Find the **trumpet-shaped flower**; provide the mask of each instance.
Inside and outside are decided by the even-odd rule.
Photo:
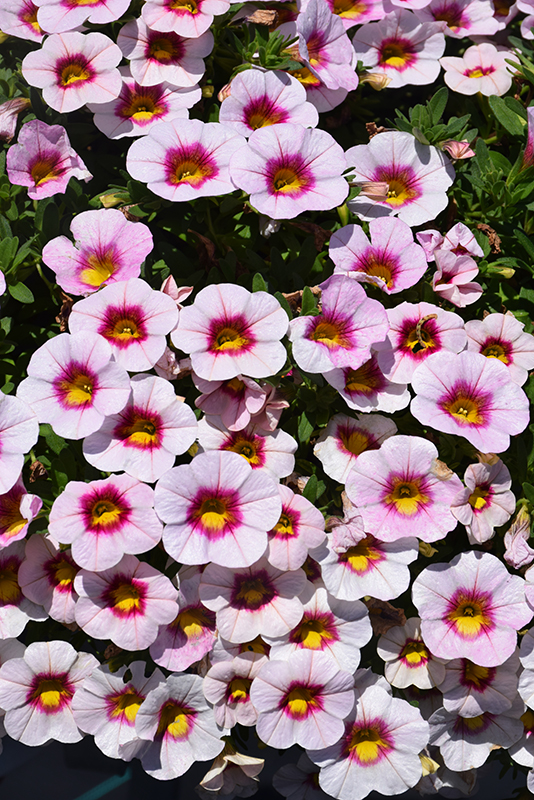
[[[37,20],[38,7],[30,0],[13,0],[9,7],[5,6],[0,9],[0,28],[5,34],[38,43],[42,41],[44,33]]]
[[[230,284],[209,285],[198,293],[194,303],[181,311],[178,326],[171,334],[173,344],[191,355],[192,366],[195,373],[204,380],[230,380],[241,374],[254,378],[267,377],[276,373],[285,365],[286,351],[280,340],[287,332],[288,322],[287,316],[276,298],[264,292],[251,293],[242,286]]]
[[[474,260],[469,255],[462,255],[458,256],[450,250],[437,250],[433,251],[437,268],[432,278],[432,287],[439,297],[446,299],[455,306],[462,308],[475,302],[481,297],[483,291],[481,285],[471,280],[478,274],[478,268]]]
[[[193,380],[197,389],[203,393],[195,401],[195,406],[201,409],[208,417],[219,416],[225,427],[231,431],[240,431],[250,423],[252,416],[261,412],[265,405],[267,398],[267,390],[255,381],[242,375],[238,375],[230,380],[220,381],[207,381],[193,374]]]
[[[28,377],[19,384],[18,395],[31,406],[40,421],[49,423],[58,435],[73,439],[79,439],[89,435],[100,428],[106,416],[120,411],[126,404],[130,391],[130,380],[125,369],[113,361],[111,347],[103,337],[93,331],[74,334],[61,334],[49,340],[32,355],[27,369]]]
[[[49,241],[43,249],[42,257],[45,264],[55,271],[57,282],[67,293],[88,295],[104,285],[135,278],[139,275],[141,266],[153,246],[152,234],[146,224],[129,222],[118,209],[101,209],[87,211],[77,215],[71,222],[70,229],[74,237],[74,245],[67,237],[61,236]]]
[[[423,8],[417,9],[416,14],[419,19],[424,22],[436,21],[437,22],[444,21],[447,25],[444,31],[447,36],[460,39],[467,37],[481,36],[490,37],[496,33],[500,26],[494,15],[495,5],[489,0],[431,0]]]
[[[226,742],[224,749],[214,761],[210,768],[196,789],[197,793],[202,800],[211,800],[214,794],[221,796],[250,796],[257,791],[259,780],[258,776],[265,764],[265,760],[237,752],[231,743]]]
[[[484,42],[468,48],[461,57],[448,56],[440,59],[441,66],[445,69],[444,80],[448,87],[454,91],[466,95],[473,95],[479,92],[484,96],[503,95],[508,91],[512,83],[512,71],[506,60],[518,60],[513,52],[507,49],[499,50],[492,43]]]
[[[423,424],[444,432],[463,436],[481,452],[503,452],[508,448],[511,436],[520,433],[528,425],[528,398],[519,386],[511,380],[507,367],[497,359],[489,359],[478,353],[467,351],[456,355],[451,353],[434,353],[414,372],[412,384],[417,396],[411,402],[411,413]]]
[[[26,542],[25,557],[19,568],[18,579],[22,593],[31,601],[44,607],[47,614],[53,619],[64,624],[72,624],[75,619],[75,605],[78,597],[74,589],[74,580],[79,570],[72,557],[69,549],[60,549],[59,543],[52,537],[35,534]]]
[[[23,59],[22,72],[25,79],[29,84],[43,90],[43,99],[52,108],[61,113],[67,113],[80,108],[87,103],[104,103],[115,99],[120,93],[122,80],[117,67],[122,57],[120,49],[113,41],[103,34],[94,32],[85,34],[79,32],[53,33],[46,39],[40,50],[31,52]]]
[[[193,2],[186,2],[182,0],[147,0],[142,9],[142,17],[144,21],[151,30],[164,32],[173,31],[183,37],[196,39],[209,29],[213,21],[214,16],[224,14],[230,6],[229,0],[193,0]]]
[[[346,30],[356,25],[360,25],[373,20],[381,19],[384,15],[383,0],[345,0],[341,3],[336,3],[335,0],[326,0],[331,11],[340,18]],[[305,1],[301,4],[305,6]]]
[[[39,425],[36,415],[28,404],[20,398],[0,393],[0,493],[5,494],[13,487],[19,478],[24,462],[24,454],[30,451],[33,446],[37,441],[39,434]]]
[[[528,371],[534,369],[534,335],[524,332],[524,324],[517,320],[513,315],[507,314],[494,313],[488,315],[482,320],[470,320],[466,323],[465,328],[467,335],[467,349],[481,353],[488,358],[496,358],[507,366],[511,379],[520,386],[524,384],[528,377]]]
[[[8,150],[6,165],[10,182],[16,185],[27,186],[29,199],[38,200],[60,193],[64,193],[71,177],[75,177],[86,182],[92,178],[84,163],[71,146],[66,130],[60,125],[50,125],[36,119],[24,124],[20,131],[17,143]]]
[[[424,639],[433,654],[443,659],[468,658],[483,667],[495,667],[505,662],[515,650],[517,639],[517,631],[530,621],[532,612],[525,598],[525,583],[522,577],[509,575],[504,564],[490,553],[471,551],[455,556],[450,563],[433,564],[423,570],[413,583],[412,591],[413,599],[422,620],[421,629]]]
[[[445,678],[439,687],[443,695],[443,706],[449,713],[458,713],[461,717],[474,718],[486,712],[500,714],[510,709],[517,694],[519,661],[518,655],[515,651],[510,658],[498,667],[482,667],[468,659],[453,659],[445,665]]]
[[[516,569],[529,565],[534,559],[534,550],[527,544],[530,537],[530,516],[525,506],[522,505],[504,537],[505,552],[503,555],[504,560],[509,564]]]
[[[324,372],[323,376],[342,396],[349,408],[362,412],[379,411],[391,413],[406,407],[409,403],[411,398],[406,384],[394,383],[386,378],[380,368],[375,353],[371,349],[372,357],[356,369],[349,367]]]
[[[212,665],[204,678],[203,689],[205,697],[214,707],[215,720],[221,728],[231,728],[238,724],[246,726],[256,725],[258,713],[252,702],[250,693],[252,684],[265,660],[264,655],[254,652],[246,652],[229,660],[221,661]]]
[[[137,375],[132,378],[130,399],[120,413],[107,417],[99,430],[84,441],[83,450],[85,459],[96,468],[108,471],[124,471],[138,480],[152,482],[173,466],[176,456],[186,452],[196,438],[197,425],[193,410],[177,397],[171,384],[163,378],[151,375]]]
[[[25,545],[24,541],[17,541],[0,550],[0,639],[14,638],[20,635],[30,619],[44,621],[48,616],[41,605],[34,603],[22,593],[18,575],[24,557]]]
[[[4,494],[0,494],[0,548],[4,548],[13,542],[24,538],[30,523],[36,516],[42,507],[42,499],[36,495],[27,493],[22,478],[19,477],[13,487]]]
[[[481,463],[468,466],[464,476],[466,488],[461,490],[451,503],[451,510],[454,515],[466,528],[471,545],[491,539],[494,534],[494,528],[506,523],[515,510],[516,500],[510,489],[512,483],[509,470],[499,458],[496,463],[492,465]]]
[[[420,689],[427,690],[439,685],[441,690],[441,685],[445,677],[445,666],[443,662],[433,656],[422,638],[420,628],[420,620],[417,616],[408,619],[404,626],[394,626],[381,636],[377,645],[377,653],[385,662],[385,677],[392,686],[403,688],[413,685]]]
[[[80,27],[87,21],[93,24],[102,25],[113,22],[123,16],[130,4],[130,0],[79,0],[35,0],[38,7],[37,18],[38,23],[47,34],[67,32]]]
[[[89,653],[78,653],[67,641],[31,642],[21,658],[10,659],[0,667],[0,704],[6,711],[3,723],[10,737],[26,745],[35,746],[44,744],[51,739],[68,743],[80,741],[83,737],[75,722],[72,711],[72,699],[85,678],[89,676],[98,665],[97,659]]]
[[[295,570],[303,565],[308,555],[308,550],[321,544],[325,537],[324,526],[324,519],[321,512],[308,500],[300,495],[295,494],[288,486],[279,485],[278,489],[282,503],[282,511],[278,521],[268,533],[268,545],[266,556],[269,562],[275,567],[282,570]]]
[[[462,223],[457,223],[444,236],[438,230],[428,229],[417,233],[416,238],[425,251],[426,257],[429,262],[434,261],[434,252],[437,250],[445,250],[452,251],[456,256],[469,255],[475,257],[482,257],[484,254],[474,235],[468,227]]]

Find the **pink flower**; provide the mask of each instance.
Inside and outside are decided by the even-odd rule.
[[[38,7],[30,0],[13,0],[7,8],[7,6],[0,8],[0,28],[5,34],[39,43],[42,41],[44,33],[37,20]]]
[[[483,667],[466,658],[454,659],[446,664],[444,669],[445,677],[439,688],[443,695],[443,705],[446,711],[459,714],[463,718],[473,719],[484,713],[501,714],[511,709],[517,695],[519,660],[517,649],[504,663],[496,667]]]
[[[29,452],[38,439],[39,435],[39,425],[37,417],[29,405],[18,397],[7,395],[0,391],[0,493],[5,494],[14,486],[20,475],[24,462],[24,454]]]
[[[268,533],[268,545],[266,556],[269,562],[275,567],[282,570],[295,570],[303,565],[308,555],[308,550],[321,544],[325,538],[324,525],[324,519],[321,512],[305,498],[292,492],[287,486],[279,485],[278,489],[282,502],[282,512],[278,521]]]
[[[519,510],[509,529],[504,535],[505,552],[503,556],[504,560],[514,568],[518,569],[531,563],[534,559],[534,549],[527,544],[530,537],[531,518],[524,506],[519,509]]]
[[[325,380],[334,387],[345,401],[349,408],[362,412],[377,411],[391,413],[406,407],[410,401],[410,395],[406,384],[394,383],[386,378],[380,368],[375,354],[371,349],[372,357],[356,369],[350,367],[328,371],[323,373]]]
[[[468,48],[461,58],[452,56],[441,58],[440,62],[445,70],[444,81],[452,90],[465,95],[473,95],[479,92],[484,96],[503,95],[509,90],[512,83],[512,69],[505,61],[518,59],[511,50],[498,50],[492,43],[484,42]]]
[[[24,59],[22,65],[23,76],[29,84],[43,90],[43,99],[51,108],[62,113],[67,113],[82,107],[86,103],[103,103],[111,101],[119,95],[121,87],[121,77],[117,67],[121,59],[121,50],[109,38],[101,33],[91,33],[70,32],[53,34],[46,39],[40,50],[29,53]]]
[[[333,14],[339,16],[346,30],[356,25],[360,25],[370,21],[383,18],[384,12],[382,0],[346,0],[341,5],[336,5],[335,0],[325,0]],[[302,6],[307,5],[303,1]]]
[[[6,547],[9,543],[25,538],[30,522],[36,517],[42,506],[42,500],[36,495],[27,493],[22,478],[19,477],[15,483],[7,493],[0,495],[0,548]]]
[[[239,375],[232,379],[221,381],[207,381],[193,374],[193,381],[196,387],[202,394],[195,399],[195,406],[203,411],[207,416],[220,415],[221,421],[228,430],[239,431],[246,427],[254,414],[258,414],[264,407],[267,396],[267,390],[255,381],[245,376]]]
[[[129,0],[92,0],[88,3],[83,0],[37,0],[36,4],[39,8],[37,15],[38,22],[46,33],[59,33],[76,29],[83,25],[87,21],[93,24],[104,25],[120,18],[128,10]]]
[[[507,366],[511,379],[520,386],[524,384],[528,377],[528,371],[534,369],[534,337],[530,334],[524,332],[524,324],[519,321],[510,313],[504,314],[495,313],[487,315],[483,320],[469,320],[465,326],[468,350],[481,353],[488,358],[496,358]]]
[[[441,149],[446,151],[452,160],[460,160],[473,157],[476,155],[475,151],[470,147],[470,143],[466,140],[459,141],[453,140],[447,140],[441,144]]]
[[[437,269],[432,278],[432,287],[436,293],[456,306],[462,308],[475,302],[481,297],[483,291],[481,285],[470,280],[478,274],[478,268],[475,261],[467,255],[456,256],[452,251],[436,249],[434,253]]]
[[[212,665],[204,678],[203,689],[206,698],[214,707],[215,718],[218,725],[225,728],[231,728],[238,724],[249,727],[256,724],[258,713],[251,700],[250,692],[252,684],[266,660],[263,655],[253,652],[246,652],[232,659],[219,662]]]
[[[0,550],[0,639],[15,638],[21,634],[30,619],[42,621],[47,619],[48,615],[41,605],[33,602],[22,593],[18,577],[19,570],[24,559],[25,541],[16,541]]]
[[[164,32],[173,31],[181,36],[196,39],[209,29],[213,21],[214,16],[224,14],[230,6],[229,0],[194,0],[191,5],[180,2],[169,2],[169,0],[148,0],[142,7],[142,17],[144,21],[151,30]]]
[[[425,251],[426,257],[429,262],[434,261],[434,251],[439,250],[451,251],[457,256],[461,256],[470,255],[474,257],[482,257],[484,254],[473,233],[467,226],[462,223],[457,223],[443,236],[438,230],[427,229],[417,233],[416,238]]]
[[[53,619],[64,624],[72,624],[75,618],[75,604],[78,598],[74,588],[74,582],[78,569],[71,556],[70,549],[60,549],[59,543],[50,536],[35,534],[26,542],[25,559],[19,568],[19,580],[22,592],[32,602],[43,606],[48,615]]]
[[[422,638],[420,628],[420,620],[417,616],[408,619],[404,626],[394,626],[381,636],[377,645],[377,653],[385,662],[385,677],[392,686],[403,688],[413,685],[420,689],[427,690],[441,685],[445,677],[445,667],[443,662],[432,655]]]
[[[443,21],[447,23],[445,34],[456,39],[460,39],[464,37],[485,36],[490,37],[499,30],[499,24],[494,17],[494,4],[488,0],[432,0],[422,8],[418,9],[416,13],[419,19],[423,21]]]
[[[60,193],[64,193],[71,177],[87,182],[92,176],[81,159],[72,148],[65,129],[59,125],[50,126],[36,119],[22,125],[17,143],[8,150],[6,166],[10,182],[14,184],[28,187],[28,196],[32,199],[37,200]]]
[[[0,104],[0,140],[10,143],[15,134],[19,115],[30,108],[31,104],[29,99],[24,97],[17,97]]]
[[[511,516],[515,509],[516,499],[510,488],[512,483],[509,471],[499,458],[494,465],[481,463],[468,466],[464,476],[466,488],[461,490],[451,503],[451,510],[454,515],[466,528],[471,544],[481,543],[490,539],[494,534],[494,528],[505,524]]]

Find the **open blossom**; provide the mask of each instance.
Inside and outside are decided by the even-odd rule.
[[[432,688],[439,685],[441,690],[441,685],[445,677],[445,667],[442,661],[434,657],[426,645],[421,635],[419,617],[411,617],[404,626],[394,626],[381,636],[377,645],[377,653],[385,662],[385,676],[392,686],[403,688],[412,685],[424,690]]]
[[[346,30],[356,25],[360,25],[373,20],[381,19],[384,15],[383,0],[346,0],[341,4],[336,4],[335,0],[326,0],[331,11],[340,18]],[[306,6],[306,0],[303,1],[302,6]]]
[[[192,369],[203,380],[230,380],[241,374],[254,378],[267,377],[276,373],[284,366],[287,356],[285,348],[280,341],[287,331],[288,321],[286,313],[281,307],[277,299],[263,291],[252,293],[238,285],[222,283],[205,287],[197,295],[193,304],[184,308],[180,313],[178,327],[170,334],[173,344],[191,355]]]
[[[322,293],[322,313],[316,316],[306,315],[293,319],[290,323],[289,337],[293,344],[293,355],[299,367],[309,372],[318,373],[336,368],[350,367],[357,370],[370,356],[371,346],[385,338],[389,328],[385,308],[376,300],[368,298],[360,285],[344,275],[334,275],[321,285]]]
[[[347,494],[362,516],[366,532],[384,541],[394,541],[402,537],[415,536],[428,543],[442,538],[458,524],[449,507],[463,485],[454,473],[447,479],[440,479],[433,468],[439,452],[431,442],[419,437],[398,435],[385,440],[379,450],[367,450],[358,457],[347,480]]]
[[[468,658],[481,666],[494,667],[504,663],[514,651],[517,643],[517,632],[531,620],[532,612],[525,598],[525,582],[523,578],[509,574],[504,564],[494,556],[485,552],[471,551],[455,556],[449,564],[443,563],[432,564],[421,572],[414,582],[412,589],[413,599],[422,620],[421,627],[423,637],[433,654],[443,659]]]
[[[121,59],[121,52],[118,46],[104,34],[93,32],[86,34],[78,32],[54,33],[46,39],[40,50],[31,52],[23,59],[22,70],[24,77],[29,84],[43,90],[43,99],[51,108],[62,113],[68,113],[82,107],[86,103],[104,103],[114,99],[119,95],[121,87],[121,77],[117,67]]]
[[[432,278],[432,287],[439,297],[447,300],[455,306],[462,308],[475,302],[481,297],[483,291],[481,285],[471,280],[478,274],[478,268],[475,261],[469,255],[456,255],[453,251],[436,249],[433,253],[437,268]]]
[[[484,42],[468,48],[461,57],[449,56],[441,58],[440,62],[445,70],[444,80],[448,87],[459,93],[467,95],[473,95],[479,92],[484,96],[503,95],[509,90],[512,83],[512,68],[507,64],[507,60],[518,60],[511,50],[498,50],[492,43]]]
[[[471,230],[464,223],[457,223],[443,236],[439,231],[432,229],[428,229],[421,231],[416,234],[416,238],[425,251],[426,257],[429,262],[434,261],[434,252],[437,250],[445,250],[452,251],[456,256],[469,255],[475,257],[482,257],[484,253]]]
[[[31,642],[21,658],[10,659],[0,667],[0,704],[6,711],[4,722],[8,735],[26,745],[35,746],[44,744],[51,739],[68,743],[79,742],[84,737],[75,722],[72,711],[72,700],[83,681],[98,665],[97,659],[89,653],[78,653],[67,641]]]
[[[15,638],[21,634],[30,619],[44,621],[48,616],[42,606],[33,602],[22,593],[18,577],[19,570],[24,559],[25,541],[16,541],[0,550],[0,639]]]
[[[52,537],[35,534],[26,541],[25,558],[19,568],[18,579],[23,595],[34,603],[41,605],[52,619],[65,624],[73,624],[75,617],[75,604],[78,598],[74,588],[74,579],[79,569],[74,562],[69,549],[60,549],[60,543]]]
[[[421,21],[444,21],[447,25],[444,32],[449,37],[461,39],[465,37],[484,36],[490,37],[499,30],[499,24],[494,16],[494,4],[489,0],[430,0],[423,8],[417,9],[416,14]]]
[[[451,503],[451,510],[454,515],[466,528],[471,544],[481,543],[491,538],[494,534],[494,529],[506,523],[515,510],[516,500],[514,494],[510,490],[512,483],[511,477],[508,469],[501,460],[497,459],[496,463],[492,465],[483,463],[468,465],[464,477],[466,488],[461,490]]]
[[[227,741],[223,751],[216,758],[208,771],[196,789],[197,793],[202,800],[211,800],[214,794],[221,796],[239,796],[243,797],[250,796],[257,791],[259,780],[258,776],[265,764],[265,760],[242,754],[236,751],[233,745]]]
[[[38,23],[47,34],[70,31],[80,27],[86,21],[100,26],[118,20],[127,10],[131,0],[91,0],[87,2],[83,0],[35,0],[38,7],[37,18]]]
[[[242,135],[248,137],[256,129],[287,122],[295,123],[308,127],[316,127],[318,123],[318,112],[312,104],[306,101],[306,91],[300,82],[287,73],[279,70],[265,72],[258,69],[249,69],[236,75],[231,83],[230,95],[223,100],[220,110],[219,121],[233,128]]]
[[[247,143],[242,145],[232,157],[230,164],[231,176],[235,185],[249,194],[251,205],[261,213],[276,219],[292,219],[303,211],[316,210],[327,210],[341,205],[348,194],[348,184],[342,174],[346,167],[346,160],[342,148],[327,132],[313,128],[308,128],[289,122],[258,129],[253,132]]]
[[[196,0],[192,3],[178,1],[170,2],[166,0],[147,0],[142,9],[142,17],[144,21],[151,30],[164,32],[173,31],[181,36],[196,39],[209,29],[215,16],[223,14],[228,10],[230,3],[226,0]]]
[[[412,381],[416,395],[411,404],[412,414],[424,425],[429,425],[434,429],[462,436],[482,452],[501,453],[509,447],[510,436],[522,432],[528,423],[528,399],[519,386],[511,381],[507,367],[497,359],[487,358],[470,350],[457,354],[443,352],[433,354],[415,370]]]
[[[232,155],[241,148],[245,140],[233,128],[214,122],[205,123],[197,119],[187,120],[177,119],[167,122],[163,122],[152,128],[147,135],[133,143],[128,152],[126,165],[131,177],[146,183],[152,192],[173,202],[188,201],[201,196],[217,196],[234,191],[233,173],[229,169],[229,163]]]
[[[331,370],[323,373],[325,380],[336,389],[345,401],[349,408],[362,412],[377,411],[391,413],[406,407],[410,401],[410,394],[407,388],[407,384],[395,383],[386,378],[379,365],[376,355],[372,347],[371,357],[356,369],[349,367]]]
[[[30,102],[28,98],[22,97],[16,97],[0,104],[0,140],[9,144],[15,135],[19,115],[30,108]]]
[[[214,707],[215,718],[218,725],[224,728],[231,728],[238,724],[246,726],[256,725],[258,713],[251,700],[250,692],[252,683],[257,676],[266,659],[263,655],[255,652],[245,652],[231,659],[218,662],[212,665],[204,678],[203,690],[206,698]]]
[[[222,381],[207,381],[193,374],[192,378],[197,389],[203,393],[195,401],[195,406],[199,408],[208,416],[217,415],[228,430],[235,431],[240,431],[248,425],[253,415],[258,414],[264,408],[267,397],[267,389],[252,379],[242,375],[238,375],[234,378]]]
[[[492,313],[487,315],[483,320],[470,320],[466,322],[465,328],[467,335],[467,349],[481,353],[488,358],[496,358],[507,366],[511,379],[520,386],[524,384],[528,377],[528,371],[534,369],[534,335],[524,332],[524,325],[511,314]]]
[[[443,705],[446,710],[467,718],[474,718],[486,712],[500,714],[510,709],[517,694],[519,661],[517,649],[504,663],[496,667],[482,667],[466,658],[450,660],[444,667],[445,677],[439,688],[443,695]]]
[[[43,249],[42,257],[45,264],[56,273],[56,281],[66,292],[78,295],[87,295],[94,292],[102,286],[138,277],[142,263],[153,247],[153,239],[149,228],[142,223],[131,223],[118,209],[101,209],[82,212],[74,217],[69,227],[74,238],[74,245],[66,236],[60,236],[49,241]]]
[[[44,33],[37,20],[38,7],[30,0],[13,0],[8,7],[4,6],[0,8],[0,29],[6,34],[38,43],[42,41]]]
[[[282,503],[282,510],[278,521],[268,533],[268,544],[266,555],[269,562],[275,567],[282,570],[293,570],[302,566],[308,555],[308,550],[321,544],[325,537],[324,526],[324,519],[321,512],[308,500],[300,495],[296,494],[288,487],[280,484],[278,489]]]
[[[37,417],[31,407],[23,399],[0,392],[0,493],[5,494],[13,487],[19,478],[24,462],[24,454],[29,452],[38,439],[39,435],[39,425]]]
[[[66,130],[60,125],[50,125],[36,119],[24,124],[20,130],[17,143],[11,146],[8,151],[6,165],[10,182],[16,185],[26,186],[31,199],[38,200],[60,193],[64,193],[71,177],[75,177],[86,182],[92,178],[84,163],[71,146]]]
[[[504,538],[505,552],[503,556],[504,560],[513,567],[517,569],[521,567],[529,565],[534,559],[534,549],[527,544],[530,537],[530,531],[531,521],[529,513],[523,505],[519,510],[509,529],[505,534]]]
[[[363,194],[348,202],[349,208],[358,216],[365,220],[392,215],[396,216],[412,227],[433,219],[447,206],[448,200],[446,192],[454,180],[455,172],[447,156],[436,148],[421,144],[410,133],[394,131],[373,136],[368,144],[352,147],[346,152],[347,166],[353,168],[354,180],[388,184],[387,198],[372,198]]]
[[[27,369],[28,377],[19,384],[18,395],[31,406],[40,421],[50,423],[58,435],[73,439],[80,439],[99,429],[106,415],[116,413],[125,406],[130,392],[130,380],[124,368],[112,361],[111,347],[103,337],[93,331],[74,334],[61,334],[49,340],[32,355]]]
[[[22,478],[19,478],[6,494],[0,494],[0,548],[7,547],[10,543],[24,538],[30,523],[36,516],[42,507],[42,500],[36,495],[27,493]]]

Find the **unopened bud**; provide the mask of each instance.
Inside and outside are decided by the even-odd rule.
[[[104,208],[112,208],[118,205],[124,201],[124,198],[120,195],[116,193],[110,193],[99,196],[99,199]]]
[[[353,185],[361,187],[361,194],[371,199],[378,201],[383,201],[387,200],[389,188],[389,184],[386,182],[365,181],[361,182],[355,182]]]
[[[391,81],[391,77],[381,73],[365,73],[359,77],[360,83],[368,83],[374,90],[379,91],[383,90],[388,86]]]
[[[346,203],[341,206],[337,207],[338,216],[342,225],[345,226],[349,224],[350,217],[350,213]]]
[[[212,97],[214,93],[214,89],[213,85],[206,85],[202,87],[202,97],[208,98]]]
[[[231,83],[226,83],[219,92],[217,96],[217,98],[221,103],[231,95]]]
[[[452,159],[457,160],[469,158],[475,156],[475,152],[471,149],[469,141],[464,140],[462,141],[448,140],[441,143],[441,149],[446,151]]]
[[[9,35],[0,30],[0,44],[4,43],[9,37]]]
[[[428,756],[420,753],[420,759],[422,767],[422,776],[425,777],[436,772],[440,767],[439,763],[434,760]]]

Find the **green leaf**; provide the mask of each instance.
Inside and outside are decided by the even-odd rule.
[[[314,429],[314,425],[310,421],[304,412],[299,416],[298,427],[298,438],[300,442],[304,443],[308,442],[312,434]]]
[[[511,110],[501,97],[497,95],[491,95],[489,98],[489,104],[491,109],[502,126],[513,136],[522,137],[524,130],[524,122],[515,112]]]
[[[40,425],[40,434],[45,440],[48,446],[52,452],[58,455],[67,447],[67,444],[63,438],[56,434],[48,423],[44,423]]]
[[[524,299],[528,302],[534,304],[534,289],[529,289],[525,287],[521,287],[519,295],[519,299]]]
[[[524,495],[529,502],[534,505],[534,486],[527,482],[522,484]]]
[[[316,309],[316,299],[311,290],[308,286],[305,286],[303,290],[301,308],[301,316],[309,314]]]
[[[528,236],[524,232],[519,229],[514,230],[514,235],[530,258],[534,261],[534,244]]]
[[[17,251],[19,242],[17,237],[4,238],[0,243],[0,264],[5,272],[10,266]]]
[[[291,308],[287,300],[283,295],[283,294],[279,292],[275,292],[275,296],[286,313],[290,321],[293,317],[292,313]]]
[[[448,99],[448,89],[445,87],[440,88],[427,104],[432,117],[431,125],[436,125],[442,117],[446,107]]]
[[[478,138],[476,145],[476,153],[478,165],[482,173],[491,172],[492,170],[492,164],[488,147],[485,143],[482,138]]]
[[[30,289],[21,282],[19,282],[13,285],[8,285],[8,289],[9,293],[13,298],[19,302],[28,304],[34,302],[34,296]]]
[[[261,291],[266,292],[268,291],[267,285],[263,277],[260,273],[256,273],[253,277],[252,285],[252,289],[253,293]]]
[[[312,475],[307,482],[302,493],[303,497],[312,503],[315,503],[317,497],[318,481],[316,475]]]

